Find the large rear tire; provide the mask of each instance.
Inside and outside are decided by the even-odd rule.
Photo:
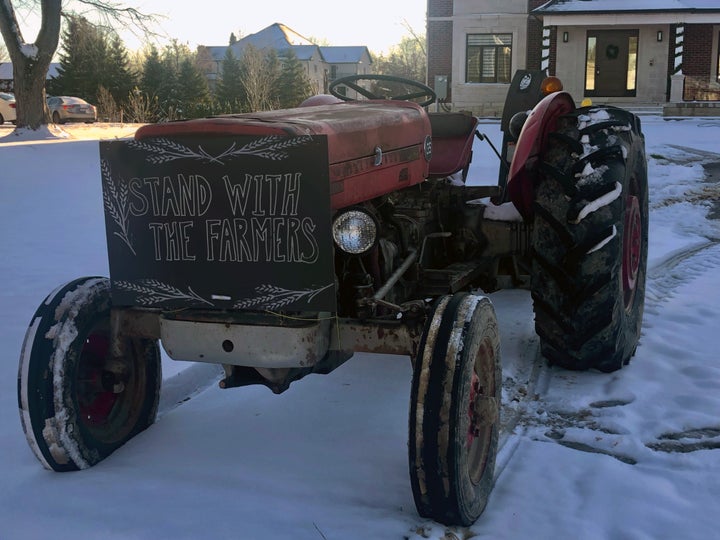
[[[48,469],[61,472],[88,468],[97,463],[154,422],[157,409],[161,379],[161,364],[157,340],[121,337],[124,358],[113,360],[110,351],[110,283],[106,278],[81,278],[65,285],[50,294],[37,310],[27,331],[21,355],[18,378],[18,396],[21,420],[29,444],[39,461]]]
[[[540,338],[542,354],[552,363],[571,369],[596,369],[606,372],[617,370],[629,361],[636,349],[640,335],[644,303],[648,240],[648,202],[647,169],[643,137],[639,119],[629,112],[613,107],[586,107],[560,118],[557,131],[549,135],[535,197],[533,237],[533,268],[531,282],[536,330]]]
[[[470,525],[479,517],[486,505],[494,480],[494,469],[498,443],[499,423],[499,409],[501,402],[501,376],[498,327],[493,307],[488,298],[462,293],[440,298],[426,326],[415,364],[412,386],[409,426],[409,459],[411,483],[416,506],[420,515],[448,525]]]

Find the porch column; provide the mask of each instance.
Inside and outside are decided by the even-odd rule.
[[[673,73],[671,77],[670,102],[677,103],[684,101],[684,83],[685,77],[682,72],[683,57],[684,49],[684,24],[681,23],[676,26],[675,33],[674,61],[673,68]]]
[[[542,45],[541,62],[541,69],[547,75],[549,74],[550,52],[550,44],[551,28],[548,26],[544,26],[543,29]]]

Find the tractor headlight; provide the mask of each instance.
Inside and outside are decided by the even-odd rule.
[[[378,226],[373,216],[363,209],[354,208],[339,212],[334,219],[332,225],[332,232],[334,240],[339,249],[348,253],[358,255],[363,254],[370,250],[375,244],[377,238]]]

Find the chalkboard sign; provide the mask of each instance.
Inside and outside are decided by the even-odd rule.
[[[183,308],[303,311],[336,311],[331,232],[327,140],[324,136],[281,137],[267,136],[177,137],[136,140],[101,141],[100,150],[103,196],[113,303],[119,306],[138,306],[171,309]]]

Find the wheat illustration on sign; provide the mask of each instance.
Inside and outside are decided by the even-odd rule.
[[[121,281],[115,281],[113,284],[120,289],[136,293],[138,304],[148,306],[157,304],[168,301],[178,300],[194,302],[214,306],[213,303],[203,298],[192,290],[192,288],[188,286],[186,293],[173,286],[154,279],[144,279],[137,282]]]
[[[316,289],[292,290],[268,284],[264,284],[255,288],[255,292],[258,296],[241,300],[235,303],[233,307],[237,309],[257,308],[268,309],[276,309],[281,308],[299,301],[304,300],[308,303],[312,301],[314,297],[333,286],[332,283]]]
[[[198,145],[196,150],[174,141],[163,138],[150,139],[150,142],[133,140],[128,142],[129,147],[147,152],[146,160],[153,164],[162,164],[181,159],[195,159],[223,165],[225,160],[240,156],[253,156],[275,161],[280,161],[289,158],[287,150],[307,144],[312,140],[312,136],[303,136],[288,138],[276,136],[267,136],[255,140],[240,147],[234,142],[225,150],[216,155],[209,154],[202,146]]]
[[[119,237],[128,247],[135,256],[137,255],[133,246],[129,231],[129,227],[130,207],[128,197],[128,186],[126,182],[121,182],[119,188],[115,184],[112,178],[111,171],[107,161],[102,160],[101,165],[102,176],[104,180],[105,188],[103,191],[103,201],[107,212],[120,230],[112,233]]]

